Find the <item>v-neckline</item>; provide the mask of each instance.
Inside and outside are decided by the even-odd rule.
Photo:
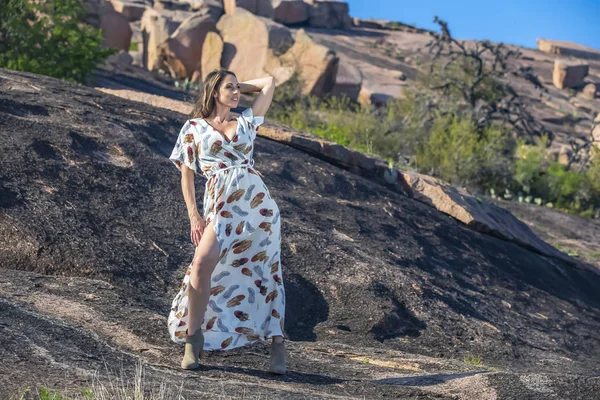
[[[235,133],[231,140],[228,139],[225,134],[215,128],[205,119],[204,120],[207,124],[207,125],[211,127],[212,130],[219,133],[225,141],[229,144],[238,136],[238,132],[240,125],[239,117],[236,117],[237,124],[236,125]]]

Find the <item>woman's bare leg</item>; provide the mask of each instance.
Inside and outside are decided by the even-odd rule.
[[[212,220],[205,228],[199,244],[196,248],[191,270],[188,293],[188,334],[192,335],[202,326],[207,305],[209,300],[211,287],[210,278],[219,260],[219,246],[217,238],[214,232]]]

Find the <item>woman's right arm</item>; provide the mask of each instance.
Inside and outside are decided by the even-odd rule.
[[[198,246],[205,227],[205,223],[198,210],[195,197],[194,172],[188,167],[182,164],[181,169],[181,182],[183,195],[187,209],[191,227],[191,240],[197,248]]]

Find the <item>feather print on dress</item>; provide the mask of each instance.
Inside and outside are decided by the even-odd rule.
[[[219,260],[211,276],[210,297],[201,328],[205,336],[204,350],[225,350],[242,346],[277,335],[285,336],[283,323],[285,311],[284,291],[280,258],[280,247],[281,233],[279,209],[261,177],[254,168],[253,153],[257,127],[263,123],[263,117],[254,117],[250,107],[237,118],[237,130],[231,142],[223,140],[222,135],[216,131],[201,118],[187,121],[182,128],[170,158],[179,170],[184,165],[206,177],[202,215],[208,226],[212,226],[220,248]],[[188,321],[188,290],[191,268],[188,264],[181,286],[172,303],[168,319],[168,329],[172,340],[178,343],[184,343]]]

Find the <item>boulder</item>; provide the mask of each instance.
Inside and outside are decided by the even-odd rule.
[[[83,2],[86,12],[83,21],[91,25],[96,28],[102,29],[104,38],[103,45],[110,48],[128,51],[131,42],[132,32],[128,18],[115,10],[111,4],[104,0],[84,0]]]
[[[286,53],[294,44],[294,39],[290,30],[285,26],[270,19],[260,17],[259,19],[265,24],[268,34],[268,49],[276,56],[280,56]]]
[[[455,218],[474,230],[488,234],[513,242],[538,253],[572,263],[572,259],[540,239],[531,231],[527,225],[515,217],[508,211],[490,202],[476,198],[463,189],[456,188],[437,178],[412,172],[402,172],[398,171],[400,179],[404,179],[406,186],[410,189],[408,194],[415,199],[430,205],[438,210]]]
[[[383,106],[391,99],[394,97],[385,93],[376,92],[363,85],[360,90],[357,99],[358,102],[365,105],[373,105],[378,107]]]
[[[190,0],[190,10],[202,15],[209,14],[217,21],[223,15],[224,11],[223,5],[222,1],[216,0]]]
[[[274,20],[282,24],[291,25],[303,23],[308,20],[308,5],[302,0],[272,0],[272,5],[274,12]]]
[[[556,87],[560,89],[578,87],[584,85],[584,78],[587,76],[589,68],[588,64],[576,63],[565,60],[556,59],[555,61],[553,75],[553,82]]]
[[[284,65],[280,57],[275,56],[272,51],[268,51],[267,55],[267,59],[264,68],[266,72],[274,77],[276,86],[283,84],[291,78],[295,70],[294,68],[290,66]]]
[[[171,10],[190,11],[191,7],[189,1],[173,0],[154,0],[154,9],[159,10]]]
[[[362,82],[362,72],[355,66],[347,61],[341,61],[339,64],[334,87],[330,93],[332,95],[340,97],[344,94],[354,101],[357,101],[361,90]]]
[[[235,72],[239,81],[243,81],[260,77],[265,74],[263,67],[266,63],[268,43],[268,30],[264,23],[256,16],[242,7],[238,7],[232,15],[227,12],[228,8],[225,6],[226,14],[217,22],[217,28],[220,33],[224,43],[221,63],[222,67],[231,70]],[[250,36],[253,40],[247,40]]]
[[[267,18],[257,16],[239,6],[233,14],[226,14],[217,22],[217,27],[224,41],[223,54],[221,61],[222,66],[235,72],[241,81],[260,77],[265,75],[270,56],[273,62],[273,68],[279,63],[273,58],[289,50],[293,43],[292,35],[286,27]],[[249,36],[253,40],[248,40]]]
[[[115,0],[111,0],[110,2],[114,10],[120,13],[124,16],[128,18],[129,21],[136,21],[141,19],[144,12],[147,7],[145,3],[135,2],[131,1]]]
[[[141,19],[143,63],[144,67],[150,70],[158,69],[160,59],[159,58],[158,48],[161,43],[165,42],[178,27],[184,19],[192,15],[190,12],[161,10],[161,11],[148,8],[144,13]]]
[[[238,8],[242,8],[256,15],[272,19],[274,16],[274,12],[273,7],[270,0],[223,0],[225,14],[231,15],[235,13]]]
[[[596,94],[597,90],[596,84],[592,83],[590,83],[586,85],[582,91],[582,95],[586,98],[592,100],[596,98]]]
[[[308,22],[310,26],[320,28],[349,29],[352,25],[352,20],[349,15],[349,9],[348,5],[345,1],[333,0],[304,0],[308,5],[308,13],[309,17]]]
[[[174,33],[164,42],[159,45],[158,50],[160,62],[160,68],[171,71],[171,76],[179,79],[196,77],[197,78],[205,76],[207,72],[202,70],[202,51],[208,32],[212,32],[216,34],[216,22],[211,15],[206,14],[204,15],[197,14],[183,21]],[[218,46],[212,49],[213,50],[218,50]]]
[[[104,38],[104,45],[111,48],[128,51],[130,46],[133,32],[129,24],[129,18],[109,7],[105,7],[101,15],[100,28],[102,30]]]
[[[353,26],[362,28],[377,29],[382,30],[386,29],[385,24],[388,21],[380,21],[371,19],[367,20],[358,18],[352,18]]]
[[[538,49],[543,52],[563,56],[570,56],[580,58],[595,60],[600,60],[600,51],[598,50],[571,42],[550,40],[538,38],[537,41]]]
[[[120,50],[119,52],[108,57],[105,62],[112,65],[120,67],[125,67],[129,66],[133,64],[133,59],[132,55],[128,52],[124,50]]]
[[[256,8],[254,14],[263,17],[271,19],[275,18],[274,17],[274,9],[272,5],[271,0],[256,0]]]
[[[290,66],[300,72],[301,77],[304,82],[303,93],[309,93],[321,97],[330,92],[335,85],[339,61],[339,59],[333,51],[324,46],[315,43],[306,33],[304,29],[299,29],[296,35],[295,44],[281,58],[285,66]]]
[[[153,7],[158,10],[185,11],[190,11],[202,14],[200,15],[208,14],[212,15],[216,20],[224,13],[222,1],[216,0],[156,0]]]
[[[201,69],[194,71],[192,78],[192,82],[203,81],[207,74],[215,69],[219,69],[223,50],[223,41],[221,37],[217,32],[209,31],[206,35],[202,48],[201,59]]]

